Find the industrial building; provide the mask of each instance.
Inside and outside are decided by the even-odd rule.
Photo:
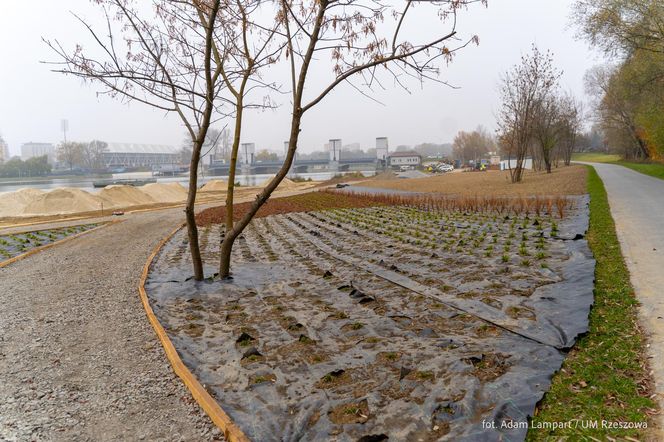
[[[123,143],[108,143],[106,151],[103,154],[103,161],[105,166],[109,168],[126,167],[126,168],[145,167],[150,167],[158,165],[172,165],[181,163],[181,149],[177,147],[168,145],[158,145]]]

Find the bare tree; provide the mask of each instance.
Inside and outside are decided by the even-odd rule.
[[[534,138],[535,115],[538,108],[555,90],[561,73],[554,68],[552,55],[549,51],[542,53],[534,44],[531,54],[523,56],[520,63],[504,74],[501,80],[500,90],[502,105],[498,115],[499,136],[503,145],[516,157],[516,168],[510,169],[511,179],[513,183],[522,181],[525,160]]]
[[[58,146],[56,150],[56,157],[58,161],[67,165],[70,171],[73,170],[74,166],[80,166],[83,161],[85,147],[83,143],[73,142],[64,142]]]
[[[477,129],[471,132],[459,131],[454,140],[453,145],[453,153],[457,159],[461,159],[463,164],[470,160],[478,161],[484,155],[494,150],[496,146],[493,136],[483,127],[479,126]]]
[[[533,116],[533,133],[535,141],[533,148],[538,149],[546,171],[547,173],[551,173],[552,169],[554,150],[559,140],[559,129],[560,109],[557,95],[550,94],[540,99],[536,104]]]
[[[239,150],[242,134],[244,113],[246,109],[258,108],[263,109],[272,107],[269,97],[270,92],[278,91],[278,85],[263,80],[261,71],[277,62],[285,46],[284,39],[278,40],[283,34],[280,21],[266,15],[263,10],[264,6],[274,5],[272,1],[258,0],[225,0],[223,18],[220,24],[219,38],[213,43],[213,53],[216,61],[221,67],[221,75],[230,96],[229,102],[233,109],[234,122],[232,143],[230,150],[229,174],[227,188],[225,229],[222,233],[220,267],[220,275],[223,279],[229,276],[232,247],[238,231],[234,227],[234,192]],[[264,92],[261,102],[251,102],[251,96],[257,92]],[[245,228],[241,227],[240,232]]]
[[[83,146],[83,166],[89,170],[100,169],[104,167],[104,154],[108,149],[108,143],[98,140],[93,140]]]
[[[221,117],[222,91],[225,85],[221,76],[222,66],[214,53],[215,31],[219,23],[221,0],[202,0],[180,1],[158,0],[145,1],[131,0],[95,0],[106,17],[106,29],[98,30],[82,18],[78,18],[100,50],[100,57],[89,55],[78,44],[73,51],[67,50],[56,40],[46,42],[61,58],[55,71],[89,80],[102,86],[102,93],[125,100],[139,102],[160,110],[177,114],[189,134],[193,148],[190,160],[188,195],[185,210],[188,236],[195,280],[203,279],[203,268],[200,254],[194,207],[197,193],[197,173],[202,147],[205,142],[210,125]],[[234,76],[232,72],[226,72],[226,76]]]
[[[648,148],[636,121],[636,102],[632,98],[632,90],[624,85],[618,78],[619,72],[617,68],[608,65],[594,67],[587,72],[584,79],[587,93],[594,98],[594,107],[596,111],[596,119],[605,133],[612,134],[612,141],[617,141],[623,144],[625,158],[645,159],[649,157]]]
[[[583,103],[575,98],[571,92],[563,94],[559,99],[560,100],[559,125],[559,138],[560,154],[566,166],[570,166],[572,154],[576,148],[578,139],[582,130],[584,114],[583,109]]]
[[[345,82],[366,96],[375,87],[383,87],[379,74],[387,74],[396,85],[406,87],[405,80],[409,77],[421,82],[426,79],[437,80],[441,64],[451,61],[454,52],[479,39],[475,36],[463,42],[457,38],[457,12],[472,3],[487,3],[483,0],[455,0],[420,3],[418,7],[431,8],[431,17],[442,19],[448,28],[444,31],[442,26],[432,27],[434,33],[421,42],[410,41],[405,30],[418,25],[416,17],[412,12],[417,2],[408,0],[401,6],[387,5],[377,0],[278,0],[277,21],[280,25],[280,37],[284,38],[291,85],[291,120],[287,154],[283,165],[277,174],[260,193],[242,218],[231,225],[232,220],[227,213],[225,238],[222,243],[219,274],[222,278],[229,277],[233,243],[288,173],[296,153],[303,116],[328,96],[336,88]],[[329,66],[331,59],[333,78],[319,90],[307,88],[311,69],[317,65]],[[350,83],[353,78],[361,78],[361,85]]]

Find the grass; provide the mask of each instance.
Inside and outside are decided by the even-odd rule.
[[[655,402],[648,397],[651,390],[645,353],[645,342],[637,320],[638,305],[621,252],[603,183],[593,168],[589,167],[588,190],[591,197],[588,241],[597,261],[595,273],[595,302],[590,315],[590,332],[581,337],[564,362],[561,371],[554,376],[550,390],[546,395],[533,419],[533,424],[574,421],[600,421],[598,428],[568,428],[555,431],[544,429],[530,430],[527,441],[548,440],[562,438],[568,440],[603,440],[607,436],[614,438],[632,437],[642,441],[646,432],[642,429],[607,429],[601,427],[601,420],[640,423],[648,422],[648,413],[656,407]]]
[[[619,161],[615,164],[618,164],[636,171],[640,173],[664,180],[664,164],[658,163],[637,163],[625,161]]]
[[[629,168],[640,173],[664,180],[664,164],[653,162],[637,162],[622,160],[620,156],[616,155],[597,153],[578,153],[573,155],[573,161],[580,161],[615,164]]]
[[[594,162],[599,163],[611,163],[616,162],[621,160],[620,155],[614,154],[609,154],[594,152],[585,152],[583,153],[574,153],[572,157],[572,161]]]

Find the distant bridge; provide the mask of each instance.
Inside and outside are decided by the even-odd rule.
[[[291,166],[289,173],[331,172],[357,170],[374,170],[382,167],[382,161],[370,156],[369,158],[358,158],[342,159],[335,161],[328,159],[310,159],[304,160],[296,159]],[[283,165],[283,160],[279,161],[255,161],[250,164],[238,164],[238,172],[245,174],[266,174],[277,173]],[[209,174],[215,176],[227,176],[229,171],[229,164],[217,161],[210,164]]]

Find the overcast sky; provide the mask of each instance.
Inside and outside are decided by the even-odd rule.
[[[603,62],[601,55],[590,50],[585,42],[574,40],[574,30],[569,27],[571,0],[489,0],[489,8],[477,6],[460,14],[458,30],[462,38],[478,34],[481,45],[465,48],[442,73],[441,78],[458,87],[454,89],[433,83],[412,87],[410,93],[395,87],[375,94],[382,105],[359,95],[349,86],[341,87],[304,116],[300,148],[306,151],[319,150],[330,138],[342,138],[344,144],[359,142],[364,147],[373,147],[375,137],[388,136],[391,149],[401,144],[413,145],[423,142],[451,142],[458,130],[471,130],[480,124],[493,130],[498,102],[497,86],[500,74],[518,61],[534,42],[542,49],[552,49],[558,67],[564,71],[562,86],[583,97],[583,74],[589,67]],[[0,133],[8,143],[12,154],[19,154],[21,144],[29,141],[58,143],[62,138],[59,122],[65,117],[69,122],[68,139],[87,141],[94,139],[116,142],[181,145],[185,133],[178,119],[140,104],[127,105],[106,97],[97,97],[98,86],[50,72],[50,67],[39,62],[56,58],[41,38],[57,39],[70,47],[82,40],[85,31],[70,13],[75,12],[95,22],[98,16],[90,0],[0,0]],[[243,142],[255,142],[258,149],[267,148],[280,152],[288,133],[289,109],[287,99],[282,98],[282,108],[249,115],[244,131]]]

